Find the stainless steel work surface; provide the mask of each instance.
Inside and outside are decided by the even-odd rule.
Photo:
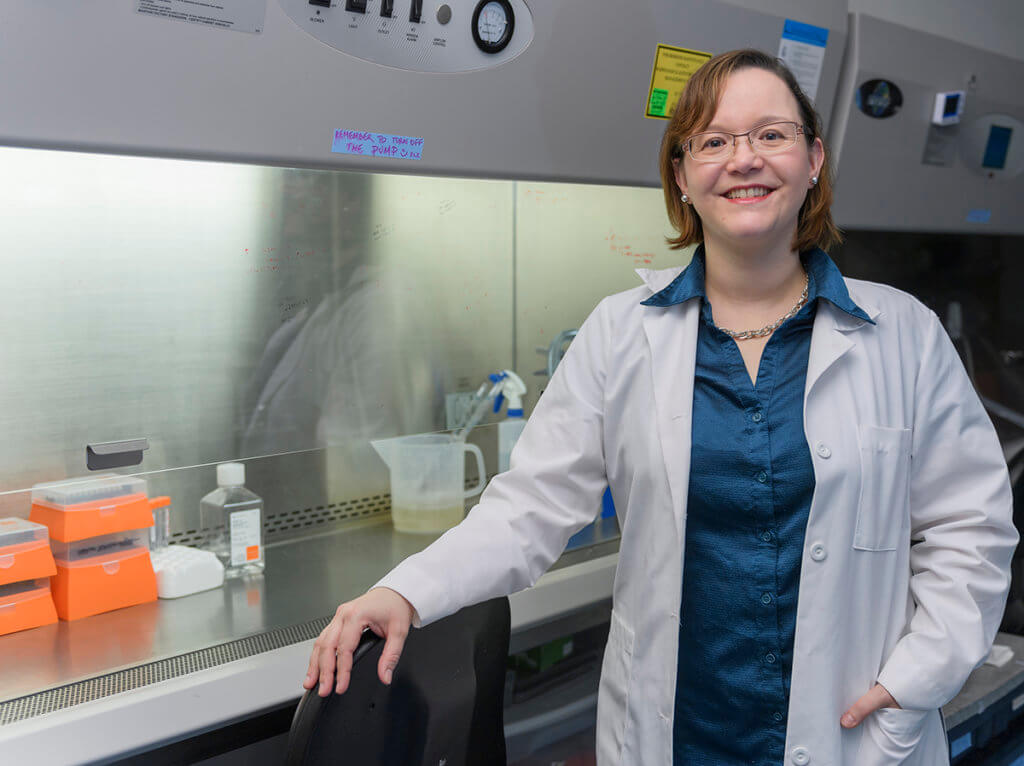
[[[436,535],[397,534],[389,522],[370,521],[343,531],[268,547],[266,574],[254,578],[228,580],[224,587],[174,600],[163,600],[0,637],[0,703],[70,684],[232,642],[328,618],[339,604],[362,593],[396,564],[436,539]],[[548,575],[617,552],[617,529],[612,523],[597,527],[588,545],[566,552]],[[257,642],[255,648],[223,653],[223,658],[205,662],[207,667],[262,650]],[[316,632],[295,637],[293,643],[315,636]],[[165,680],[166,673],[146,681]],[[562,606],[569,611],[575,606],[571,602]]]
[[[959,694],[942,709],[948,731],[974,716],[983,713],[986,709],[1019,687],[1024,684],[1024,637],[1006,633],[998,633],[995,643],[1008,646],[1015,652],[1013,658],[1003,667],[983,665],[975,670],[970,676]]]

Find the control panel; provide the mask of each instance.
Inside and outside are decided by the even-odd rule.
[[[406,70],[441,73],[479,70],[501,65],[523,52],[533,39],[534,29],[532,15],[524,0],[379,0],[280,0],[283,9],[298,26],[322,42],[340,51],[367,61]]]

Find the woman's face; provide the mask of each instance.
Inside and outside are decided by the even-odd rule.
[[[746,137],[737,138],[734,152],[729,159],[710,163],[698,163],[687,153],[676,163],[676,179],[680,190],[688,195],[702,221],[705,243],[742,248],[784,246],[789,249],[796,230],[798,214],[814,177],[819,173],[824,155],[822,143],[817,137],[810,146],[801,134],[794,145],[778,153],[765,155],[755,153]],[[718,107],[710,123],[703,131],[742,133],[769,122],[788,121],[802,124],[798,104],[786,84],[773,73],[758,68],[746,68],[733,73],[726,82]]]

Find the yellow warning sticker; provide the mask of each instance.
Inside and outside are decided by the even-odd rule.
[[[711,58],[713,54],[660,44],[656,51],[645,115],[649,118],[669,119],[685,85],[698,68]]]

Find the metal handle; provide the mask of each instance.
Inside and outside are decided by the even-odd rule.
[[[87,466],[89,470],[104,470],[141,464],[144,451],[149,449],[148,439],[144,438],[135,439],[102,443],[88,444],[86,450]]]

